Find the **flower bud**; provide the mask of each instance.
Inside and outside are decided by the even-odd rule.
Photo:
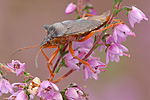
[[[65,12],[65,14],[69,14],[75,11],[76,9],[76,5],[72,3],[71,3],[66,7]]]

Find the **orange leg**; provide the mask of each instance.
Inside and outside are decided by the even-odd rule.
[[[91,32],[86,36],[84,38],[80,40],[78,40],[78,42],[82,42],[90,38],[94,33],[98,32],[103,31],[110,28],[115,26],[119,24],[123,24],[123,22],[119,22],[119,23],[112,24],[107,27],[97,30]]]
[[[58,50],[56,50],[48,61],[48,63],[52,65],[52,62],[54,58],[55,58],[58,53],[60,49],[59,45],[57,49]]]
[[[53,73],[51,69],[50,68],[49,64],[47,62],[47,67],[51,75],[52,77],[53,75]],[[41,50],[44,56],[47,60],[48,62],[49,59],[44,52],[42,48]]]
[[[53,65],[52,62],[54,58],[55,58],[58,53],[60,49],[59,45],[57,49],[58,50],[56,50],[48,61],[48,65],[49,67],[49,63],[52,67],[53,69]],[[50,81],[53,79],[54,75],[55,74],[52,74],[49,80]],[[52,73],[53,73],[53,72],[52,71]]]
[[[82,15],[82,18],[86,19],[84,20],[90,19],[88,18],[96,15],[94,15],[86,13]],[[90,16],[88,17],[85,16]]]
[[[41,51],[48,62],[49,59],[46,55],[44,51],[43,50],[42,48]]]
[[[96,16],[91,14],[86,13],[82,15],[82,19],[83,18],[87,16],[91,17],[94,16]]]
[[[47,57],[42,48],[41,50],[43,54],[47,60],[48,61],[47,66],[52,77],[53,75],[54,77],[52,70],[51,70],[49,65],[51,65],[53,68],[53,66],[52,62],[54,58],[55,58],[59,51],[60,47],[58,47],[58,48],[53,54],[50,59]],[[51,47],[47,47],[50,48],[56,48],[58,46],[49,46]]]
[[[72,47],[72,43],[70,43],[69,46],[69,50],[73,57],[77,59],[81,62],[87,65],[88,67],[89,65],[89,68],[93,71],[91,72],[96,73],[92,68],[89,63],[88,63],[81,59],[76,56],[75,55],[74,51]]]
[[[122,22],[122,20],[118,19],[113,19],[113,22],[118,22],[116,21]]]

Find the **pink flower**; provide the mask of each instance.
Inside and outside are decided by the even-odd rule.
[[[26,93],[25,94],[24,90],[20,90],[14,93],[8,98],[5,98],[11,100],[13,99],[18,100],[28,100],[28,97]],[[30,97],[30,99],[29,100],[34,99]]]
[[[8,81],[9,80],[3,79],[5,78],[0,78],[0,95],[4,94],[3,93],[7,94],[8,92],[13,93],[14,93],[14,91],[11,85]]]
[[[56,91],[53,96],[53,100],[63,100],[62,95],[60,93],[56,93]]]
[[[27,97],[28,99],[26,92],[25,94],[24,90],[21,90],[16,93],[16,97],[15,100],[27,100]]]
[[[66,96],[68,100],[82,100],[81,95],[85,94],[79,89],[77,88],[68,88],[65,93]]]
[[[76,5],[72,3],[71,3],[66,7],[65,12],[67,14],[69,14],[75,11],[76,9]]]
[[[20,91],[18,91],[18,93],[15,99],[16,100],[27,100],[28,98],[26,93],[22,90]]]
[[[105,44],[102,39],[99,41],[99,44],[102,46],[99,46],[99,50],[101,53],[103,47],[105,51],[106,47],[107,48],[105,45]]]
[[[91,78],[95,78],[93,79],[98,80],[98,74],[100,74],[100,71],[104,71],[104,70],[100,68],[105,68],[106,67],[105,64],[100,61],[96,60],[92,60],[94,59],[90,60],[87,61],[96,73],[93,73],[90,68],[86,65],[85,64],[84,73],[84,80],[88,79],[88,77]]]
[[[75,64],[79,63],[79,60],[78,60],[71,55],[71,53],[68,53],[65,57],[65,64],[71,69],[81,70],[80,69],[80,67]],[[75,55],[78,56],[78,51],[75,51]]]
[[[78,50],[80,53],[79,57],[82,59],[83,57],[84,59],[84,56],[91,50],[87,48],[81,48],[83,47],[79,48]],[[93,56],[91,55],[95,54],[94,50],[92,53],[88,58],[89,59],[93,59]]]
[[[26,70],[25,63],[22,63],[18,60],[12,60],[12,63],[8,63],[7,66],[13,70],[15,71],[17,76],[21,74]]]
[[[73,42],[73,49],[82,48],[80,47],[85,48],[86,48],[90,49],[92,46],[94,42],[95,41],[91,38],[87,39],[86,41],[80,42]]]
[[[126,41],[126,37],[129,35],[135,36],[135,35],[130,29],[127,25],[123,24],[118,24],[120,25],[115,26],[113,32],[113,37],[115,41],[115,42],[120,43],[122,43],[122,39],[124,41]]]
[[[120,60],[119,56],[121,56],[125,55],[129,57],[130,57],[130,55],[123,53],[123,51],[128,52],[128,49],[124,46],[120,44],[116,43],[111,43],[109,47],[107,48],[106,55],[106,64],[110,63],[109,62],[109,57],[112,62],[115,60],[117,62],[121,61]]]
[[[14,88],[16,88],[20,90],[22,90],[28,85],[25,83],[13,83],[12,86]]]
[[[140,20],[146,19],[144,20],[148,20],[148,19],[144,13],[139,9],[133,6],[132,5],[131,9],[128,14],[128,18],[131,26],[134,28],[134,23],[137,23],[135,22],[139,23],[142,21]]]
[[[59,91],[59,88],[53,83],[49,81],[43,81],[40,85],[37,96],[44,98],[42,99],[53,100],[53,97],[57,96],[56,95],[53,89],[56,89],[54,90]]]
[[[114,37],[111,36],[113,35],[108,34],[110,35],[106,36],[105,40],[106,44],[112,44],[110,43],[114,42]],[[106,48],[105,47],[105,49],[106,49]]]
[[[27,88],[27,84],[25,83],[13,83],[12,86],[13,88],[17,88],[18,90],[18,91],[14,93],[8,98],[5,99],[13,100],[11,99],[20,100],[28,100],[28,98],[27,94],[26,94],[24,89],[25,89],[26,86]],[[33,99],[33,95],[29,95],[30,97],[30,99],[29,100]]]

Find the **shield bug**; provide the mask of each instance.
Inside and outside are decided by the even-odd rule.
[[[106,11],[108,12],[105,12],[101,15],[96,16],[90,15],[90,17],[84,17],[80,19],[74,20],[68,20],[52,24],[53,25],[44,25],[44,27],[47,33],[46,37],[44,39],[40,45],[41,48],[54,48],[56,47],[57,49],[53,54],[50,59],[47,58],[44,52],[43,53],[46,58],[48,61],[48,63],[52,65],[52,62],[54,58],[55,58],[58,53],[60,49],[60,45],[68,43],[69,45],[69,50],[73,57],[77,59],[81,62],[85,64],[95,73],[95,72],[89,64],[85,61],[81,59],[76,56],[75,55],[74,51],[72,47],[72,42],[74,41],[81,42],[86,40],[90,38],[94,33],[102,31],[114,26],[115,25],[111,25],[107,27],[100,29],[102,27],[107,24],[108,20],[109,21],[110,16],[110,11]],[[118,23],[114,24],[117,25],[117,24]]]
[[[83,16],[85,17],[75,20],[68,20],[52,24],[53,25],[44,25],[44,27],[46,31],[47,35],[46,36],[40,45],[41,50],[46,59],[47,59],[48,63],[47,65],[50,72],[53,77],[53,73],[50,68],[49,65],[52,65],[52,62],[54,58],[55,58],[58,53],[60,49],[60,45],[62,45],[68,43],[69,45],[69,50],[73,57],[77,59],[81,62],[85,64],[95,73],[95,72],[90,65],[85,61],[81,59],[76,56],[75,55],[74,51],[72,47],[72,43],[73,41],[82,42],[90,38],[94,33],[106,30],[107,29],[116,25],[121,24],[121,22],[110,25],[104,28],[101,28],[105,25],[106,25],[110,18],[110,11],[106,11],[108,12],[105,12],[101,15],[96,16],[88,14],[88,17]],[[57,48],[57,49],[52,55],[50,58],[50,59],[47,57],[43,50],[43,48]],[[39,46],[38,44],[37,46]],[[29,48],[31,48],[30,46]],[[24,49],[23,47],[22,49]]]

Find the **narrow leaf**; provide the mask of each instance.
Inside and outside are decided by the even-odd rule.
[[[119,0],[119,3],[123,2],[121,1],[123,0]]]
[[[59,67],[64,67],[68,68],[66,64],[65,63],[65,58],[63,58],[60,64],[61,66]]]
[[[60,67],[58,67],[56,68],[54,73],[58,73],[60,69]]]
[[[28,79],[23,82],[23,83],[27,83],[29,81],[33,79],[29,78]]]
[[[120,9],[115,12],[115,16],[121,11],[125,8],[121,8],[123,9]]]

